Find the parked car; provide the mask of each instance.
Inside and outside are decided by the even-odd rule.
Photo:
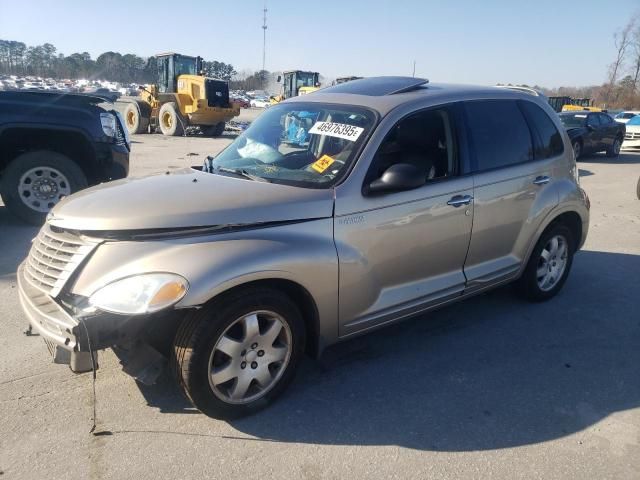
[[[640,114],[640,111],[623,111],[618,113],[614,116],[614,120],[617,122],[626,124],[630,119]]]
[[[625,125],[626,131],[624,139],[623,148],[636,148],[640,147],[640,114],[628,120]]]
[[[558,118],[544,98],[506,89],[436,85],[408,76],[359,79],[279,103],[263,113],[231,145],[201,168],[107,183],[70,196],[59,203],[33,243],[29,257],[20,265],[17,275],[22,306],[33,328],[51,344],[57,362],[68,361],[75,370],[91,369],[92,352],[113,346],[131,375],[145,377],[167,358],[180,386],[198,410],[215,417],[237,416],[261,409],[286,388],[305,352],[317,356],[329,345],[510,282],[530,301],[548,300],[560,291],[570,272],[574,254],[584,244],[589,224],[589,200],[580,186],[571,143]],[[50,252],[46,245],[64,245],[65,257]],[[60,258],[54,269],[43,274],[39,266]],[[288,140],[290,132],[299,140],[294,146]]]
[[[608,157],[615,157],[619,154],[625,135],[625,124],[614,121],[607,113],[585,111],[573,111],[569,112],[561,112],[559,116],[569,136],[576,160],[583,155],[605,151]]]
[[[259,97],[257,98],[251,99],[250,104],[251,107],[260,108],[266,108],[270,107],[271,103],[269,99],[270,98],[263,97]]]
[[[91,96],[41,92],[7,91],[0,93],[0,194],[8,209],[24,220],[36,224],[41,224],[50,209],[64,197],[91,185],[114,179],[125,178],[128,172],[130,144],[121,120],[104,99]]]

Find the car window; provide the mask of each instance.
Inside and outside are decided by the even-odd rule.
[[[466,116],[475,155],[475,161],[474,170],[481,171],[522,163],[533,159],[533,148],[531,134],[524,117],[516,102],[512,100],[488,100],[468,102],[465,104]]]
[[[407,163],[416,166],[424,177],[426,182],[442,179],[454,175],[456,171],[456,145],[451,112],[445,108],[418,112],[402,119],[392,128],[380,146],[375,156],[368,177],[369,181],[380,178],[386,169],[396,163]]]
[[[564,149],[562,138],[560,133],[550,118],[540,107],[529,101],[522,101],[520,104],[529,123],[538,134],[539,140],[535,148],[534,153],[535,159],[543,159],[552,157],[561,154]]]
[[[604,125],[610,124],[614,122],[612,118],[608,115],[604,114],[598,114],[599,119],[601,124]]]
[[[600,126],[600,122],[597,114],[590,114],[587,119],[587,125],[595,127]]]

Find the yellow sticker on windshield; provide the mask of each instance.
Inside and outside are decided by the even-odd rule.
[[[331,157],[327,155],[324,155],[310,166],[316,171],[320,173],[323,173],[329,166],[333,164],[335,160]]]

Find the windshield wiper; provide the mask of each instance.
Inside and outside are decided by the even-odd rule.
[[[220,172],[233,174],[241,177],[256,181],[262,182],[271,183],[268,179],[254,175],[250,173],[244,169],[235,169],[224,167],[215,167],[213,173],[217,173]]]

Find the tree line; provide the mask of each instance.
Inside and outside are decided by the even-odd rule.
[[[0,39],[0,74],[8,74],[24,76],[35,76],[60,79],[87,79],[104,80],[123,83],[151,83],[157,78],[157,68],[155,57],[144,58],[130,53],[123,54],[111,51],[102,53],[94,60],[88,52],[76,53],[67,56],[58,52],[55,46],[49,43],[35,46],[28,46],[23,42]],[[207,76],[229,80],[237,74],[233,65],[222,62],[204,60],[203,69]]]

